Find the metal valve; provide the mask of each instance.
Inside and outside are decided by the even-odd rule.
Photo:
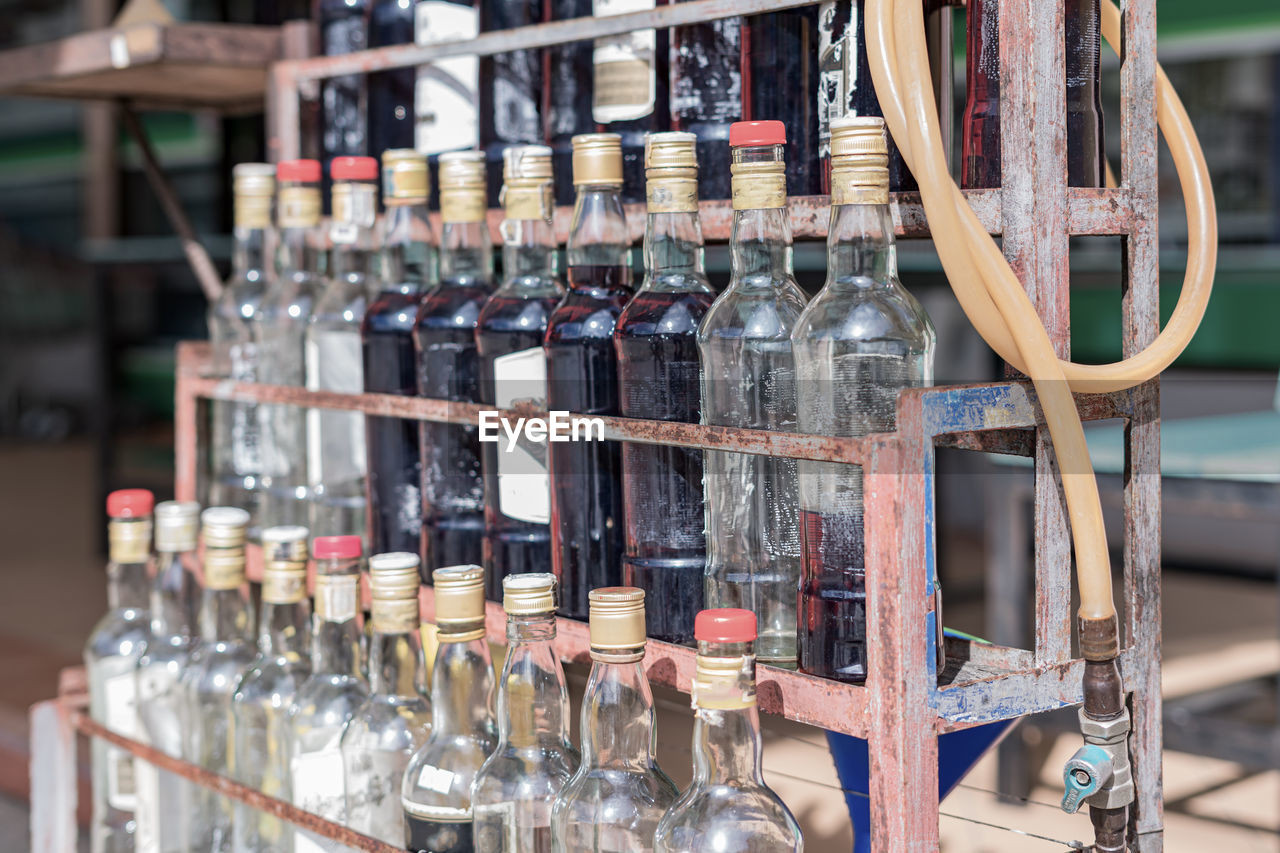
[[[1080,748],[1064,767],[1064,792],[1061,807],[1066,813],[1076,813],[1087,798],[1099,791],[1113,776],[1113,766],[1111,758],[1107,750],[1093,744],[1086,744]]]

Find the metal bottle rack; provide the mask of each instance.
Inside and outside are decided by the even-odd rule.
[[[873,847],[884,852],[938,848],[937,736],[945,732],[1081,703],[1082,660],[1071,656],[1071,549],[1054,453],[1029,382],[1004,382],[907,390],[899,397],[896,432],[857,438],[839,438],[607,417],[605,438],[860,464],[866,475],[869,679],[861,688],[763,666],[758,667],[760,706],[767,713],[869,739]],[[1155,73],[1155,0],[1125,1],[1121,66],[1121,186],[1110,190],[1066,187],[1065,58],[1063,3],[1000,0],[1002,188],[965,193],[989,232],[1003,237],[1003,251],[1029,292],[1062,358],[1069,351],[1069,236],[1118,235],[1124,238],[1123,340],[1126,357],[1150,343],[1158,333],[1157,192]],[[1028,650],[948,638],[941,672],[928,638],[926,587],[936,573],[934,453],[941,446],[1035,457],[1035,642]],[[1155,379],[1126,392],[1075,398],[1086,420],[1124,418],[1126,442],[1123,633],[1120,664],[1133,718],[1131,753],[1137,797],[1130,814],[1130,848],[1145,853],[1162,850],[1159,521],[1159,384]],[[491,33],[464,42],[389,47],[342,56],[283,60],[272,65],[267,86],[269,149],[274,160],[299,156],[301,100],[315,97],[322,78],[423,64],[450,56],[502,52],[811,5],[814,0],[694,0],[611,17],[561,21]],[[33,707],[33,826],[47,826],[41,851],[74,849],[74,729],[112,742],[179,774],[363,850],[394,850],[105,730],[86,717],[82,676],[68,673],[60,698]],[[211,400],[262,401],[450,423],[474,422],[479,406],[381,394],[343,395],[287,387],[240,384],[211,375],[207,345],[186,343],[178,351],[176,442],[178,499],[194,500],[202,448],[202,408]],[[691,649],[651,641],[645,663],[650,680],[688,692],[694,657]],[[829,204],[825,196],[790,200],[796,238],[824,238]],[[929,232],[917,194],[899,194],[890,199],[898,236],[927,237]],[[556,647],[566,661],[587,657],[586,625],[561,619]],[[704,234],[713,242],[729,238],[729,202],[708,200],[700,205]],[[505,639],[501,607],[490,603],[485,626],[492,641]],[[305,31],[285,27],[284,49],[306,43]],[[422,588],[422,617],[433,618],[432,589]],[[557,232],[563,240],[570,211],[558,209]],[[638,238],[644,221],[639,209],[629,219]],[[488,217],[496,233],[500,210]]]

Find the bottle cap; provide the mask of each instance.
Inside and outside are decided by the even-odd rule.
[[[201,512],[201,522],[206,548],[212,549],[235,548],[244,544],[250,517],[249,513],[243,509],[231,507],[210,507]]]
[[[452,626],[471,625],[485,618],[484,569],[474,565],[461,565],[437,569],[432,574],[435,599],[436,623],[442,630],[442,637]],[[483,635],[483,628],[475,633],[477,637]]]
[[[421,582],[418,571],[420,561],[418,555],[407,552],[389,552],[371,556],[369,560],[370,580],[373,597],[377,599],[399,599],[412,598],[416,599]]]
[[[172,553],[191,551],[196,550],[198,541],[200,506],[197,502],[166,501],[156,505],[154,509],[155,519],[155,545],[157,550]]]
[[[607,658],[616,659],[610,652],[633,652],[638,648],[642,649],[646,642],[645,607],[643,590],[631,587],[606,587],[589,591],[589,618],[590,644],[593,654],[598,650],[606,653]],[[642,650],[639,654],[629,654],[624,656],[631,660],[638,660],[644,655]]]
[[[381,159],[382,165],[384,203],[393,205],[398,204],[425,203],[430,191],[430,178],[426,156],[414,149],[388,149],[382,153]]]
[[[233,193],[238,196],[250,195],[255,196],[270,196],[274,194],[276,169],[271,163],[253,163],[238,163],[233,169]]]
[[[786,143],[786,130],[783,122],[774,120],[764,121],[743,121],[730,124],[729,141],[731,147],[777,145]]]
[[[114,519],[147,517],[151,515],[154,507],[154,496],[149,490],[141,489],[124,489],[113,491],[108,495],[106,505],[107,515]]]
[[[647,213],[692,213],[698,211],[696,135],[684,132],[648,133],[645,138],[646,195]]]
[[[721,643],[738,643],[753,642],[757,636],[757,623],[756,616],[752,611],[734,608],[721,608],[701,610],[695,617],[695,639],[700,642]]]
[[[554,203],[552,185],[553,178],[552,151],[549,147],[538,145],[514,145],[506,148],[503,153],[504,186],[502,190],[501,201],[508,220],[546,220],[552,218]]]
[[[377,161],[370,157],[354,156],[344,156],[331,159],[330,174],[333,181],[373,181],[377,180],[378,166]]]
[[[525,573],[507,576],[503,581],[504,600],[502,604],[507,615],[536,615],[553,613],[556,608],[556,577],[549,573]]]
[[[318,183],[321,179],[321,163],[317,160],[309,159],[282,160],[276,167],[276,179],[280,182],[309,183]]]
[[[853,204],[884,204],[888,202],[889,175],[887,141],[884,119],[877,117],[850,117],[831,121],[831,201],[832,205]]]
[[[594,184],[621,185],[623,181],[621,139],[620,135],[612,133],[578,134],[572,138],[572,156],[573,184],[577,186]]]
[[[359,535],[343,535],[341,536],[328,536],[316,537],[313,541],[312,551],[314,556],[317,560],[326,559],[358,559],[362,554],[362,541]]]
[[[487,202],[486,164],[484,152],[466,150],[441,153],[439,157],[439,175],[441,218],[444,223],[469,223],[485,221]]]
[[[539,183],[548,182],[553,179],[552,148],[541,145],[512,145],[503,150],[503,175],[505,184],[515,181],[534,181]]]
[[[697,138],[694,133],[671,131],[645,134],[645,166],[646,170],[659,169],[697,169],[696,147]]]
[[[306,596],[306,577],[308,528],[301,526],[291,525],[266,528],[261,533],[264,555],[264,565],[262,581],[262,601],[275,604],[286,604],[300,602]]]
[[[267,527],[261,534],[265,564],[269,565],[274,562],[306,562],[308,553],[307,546],[310,531],[305,526],[293,525]]]

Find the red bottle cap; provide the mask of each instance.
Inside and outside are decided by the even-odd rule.
[[[786,144],[786,131],[783,122],[775,120],[766,121],[748,121],[736,122],[730,125],[729,140],[731,147]]]
[[[362,544],[361,537],[356,535],[343,535],[339,536],[330,536],[316,537],[313,542],[313,555],[315,559],[355,559],[360,557],[362,553]]]
[[[131,518],[147,516],[151,515],[154,507],[154,495],[147,489],[125,489],[111,492],[108,496],[106,505],[107,513],[110,518]]]
[[[321,179],[321,165],[318,160],[308,159],[285,160],[277,164],[276,178],[279,182],[299,182],[318,183]]]
[[[350,156],[336,157],[331,161],[330,172],[332,179],[336,181],[373,181],[377,179],[378,169],[377,161],[372,157]]]
[[[752,611],[734,608],[704,609],[695,616],[695,639],[700,642],[733,643],[753,642],[757,636],[757,617]]]

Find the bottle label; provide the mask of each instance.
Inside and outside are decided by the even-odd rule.
[[[346,622],[354,619],[357,613],[359,598],[359,575],[318,575],[315,580],[314,601],[315,618],[332,622]]]
[[[374,598],[371,605],[372,631],[386,634],[397,633],[411,633],[419,630],[420,622],[419,602],[416,596],[406,599],[382,599]]]
[[[345,819],[345,794],[343,761],[339,745],[335,742],[322,750],[294,755],[291,760],[292,801],[298,807],[327,819],[340,822]],[[294,836],[294,853],[323,853],[327,850],[314,835],[298,830]]]
[[[487,201],[484,190],[450,190],[442,188],[440,194],[440,204],[442,223],[469,223],[482,222],[486,220]]]
[[[742,89],[741,54],[742,18],[727,18],[672,30],[671,113],[681,122],[733,122],[742,118]]]
[[[307,186],[292,186],[281,188],[278,193],[278,222],[280,228],[310,228],[319,224],[321,216],[321,197],[318,189]]]
[[[468,56],[442,59],[418,68],[415,90],[416,148],[424,154],[435,154],[446,151],[472,148],[478,144],[478,57]],[[415,4],[415,42],[421,45],[472,39],[478,35],[478,12],[474,7],[432,0]]]
[[[734,210],[749,210],[780,209],[787,207],[786,182],[785,174],[781,163],[738,163],[731,166],[732,205]]]
[[[343,483],[364,478],[366,468],[365,419],[362,413],[311,408],[307,410],[307,456],[309,481],[314,486],[329,483]],[[360,334],[356,329],[335,331],[312,328],[305,337],[307,389],[359,394],[363,389],[363,366]]]
[[[842,118],[846,112],[848,92],[853,88],[846,81],[849,73],[856,73],[856,63],[850,63],[849,58],[852,53],[849,34],[855,31],[851,20],[844,20],[844,26],[838,26],[837,17],[860,14],[856,3],[840,4],[828,1],[821,4],[819,14],[819,49],[818,53],[819,73],[818,100],[819,130],[819,158],[825,158],[830,156],[830,124],[832,120]],[[846,4],[850,9],[837,8]]]
[[[594,73],[593,118],[601,124],[644,118],[654,111],[656,100],[655,54],[657,42],[655,29],[647,29],[595,40],[593,55]],[[598,17],[655,9],[655,0],[593,0],[593,16]]]
[[[302,601],[306,593],[305,571],[274,571],[268,568],[263,575],[261,595],[264,602],[275,604],[290,604]]]
[[[514,446],[500,445],[498,455],[499,508],[504,516],[528,523],[548,524],[550,520],[550,493],[547,460],[547,442],[531,442],[522,431]],[[510,408],[518,402],[531,404],[540,408],[546,403],[546,355],[540,346],[498,357],[494,361],[494,378],[496,393],[496,403],[499,408]]]
[[[411,812],[406,805],[405,821],[408,839],[408,849],[414,853],[473,853],[477,849],[472,842],[471,814],[470,810],[426,807],[414,804]]]
[[[271,204],[272,200],[270,195],[245,195],[235,197],[233,204],[234,227],[238,229],[266,229],[271,227]]]
[[[494,131],[497,141],[507,143],[537,144],[543,142],[538,100],[541,94],[533,88],[541,78],[539,51],[523,50],[494,55],[493,89]]]
[[[507,220],[550,220],[553,215],[554,202],[552,185],[524,186],[508,184],[504,187],[502,201]]]
[[[136,827],[135,840],[135,853],[160,853],[160,826],[161,812],[159,806],[160,790],[158,769],[148,762],[138,761],[135,765],[136,799],[135,818]]]
[[[698,191],[696,178],[661,178],[646,181],[647,213],[698,212]]]
[[[352,245],[357,242],[361,229],[372,228],[376,220],[376,190],[370,185],[339,184],[335,186],[332,196],[333,213],[330,231],[330,236],[333,243],[343,245]]]
[[[103,685],[105,704],[105,714],[104,725],[114,732],[123,736],[133,738],[138,735],[137,712],[137,687],[134,671],[130,671],[105,679]],[[132,754],[110,745],[107,750],[107,801],[111,807],[118,810],[131,812],[136,809],[136,794],[135,763]]]

